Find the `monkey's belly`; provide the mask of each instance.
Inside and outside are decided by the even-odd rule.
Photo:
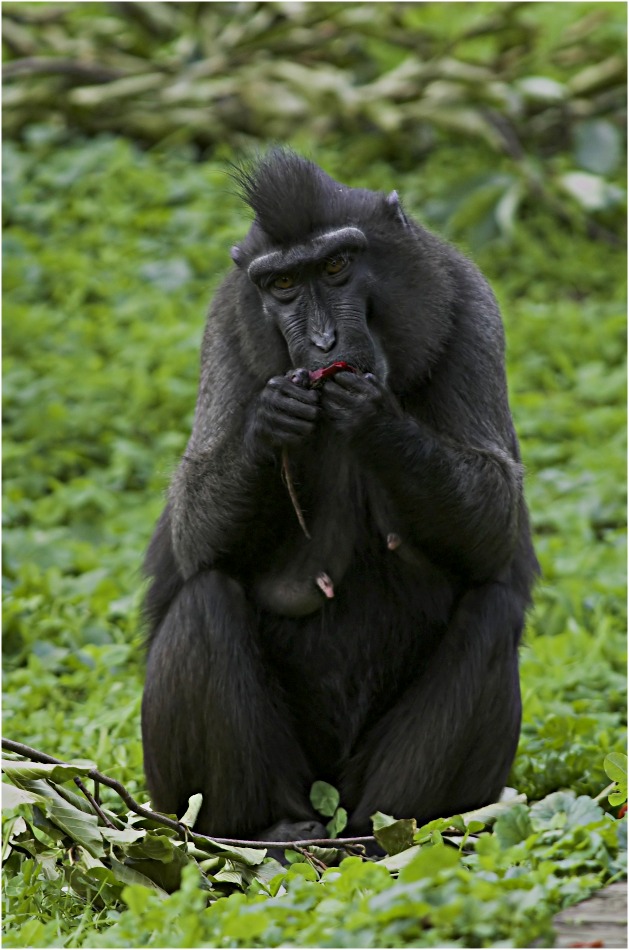
[[[423,573],[391,552],[388,557],[368,563],[362,558],[350,565],[343,582],[339,583],[334,598],[325,600],[318,612],[293,619],[278,614],[263,613],[260,622],[260,644],[266,658],[275,672],[296,724],[300,740],[319,776],[338,777],[336,772],[351,754],[358,736],[381,716],[399,696],[407,681],[418,674],[445,631],[453,608],[453,593],[445,578],[435,572]]]
[[[337,587],[342,584],[355,555],[356,538],[354,529],[338,530],[344,524],[339,514],[334,520],[334,529],[328,528],[325,520],[314,521],[311,538],[294,538],[276,551],[267,570],[254,576],[251,587],[254,598],[260,607],[274,614],[295,618],[308,616],[322,609],[326,602],[335,597]]]
[[[325,602],[326,596],[317,584],[315,576],[302,580],[269,574],[261,577],[256,580],[253,587],[255,599],[260,606],[274,614],[290,617],[300,617],[309,615],[321,609]]]

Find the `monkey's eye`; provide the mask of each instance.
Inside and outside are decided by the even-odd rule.
[[[293,288],[295,285],[295,279],[288,274],[284,274],[277,277],[271,282],[271,286],[276,289],[281,290],[285,290]]]
[[[336,275],[342,272],[348,264],[348,257],[341,255],[337,255],[326,260],[324,266],[325,273],[329,275]]]

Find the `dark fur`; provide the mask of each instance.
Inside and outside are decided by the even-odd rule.
[[[241,187],[256,216],[250,232],[232,255],[238,265],[218,289],[203,341],[200,389],[192,435],[148,552],[146,569],[152,580],[144,606],[151,633],[142,723],[146,774],[155,807],[182,814],[192,793],[204,793],[199,829],[216,835],[249,836],[281,821],[298,822],[313,818],[307,792],[316,778],[338,786],[354,833],[369,831],[369,816],[377,810],[422,821],[482,805],[498,797],[515,754],[520,724],[518,645],[537,567],[530,540],[518,446],[507,402],[502,325],[496,303],[484,279],[471,263],[404,215],[395,197],[339,185],[310,162],[278,149],[240,176]],[[307,250],[328,229],[351,226],[364,231],[369,247],[352,262],[351,279],[338,285],[317,276]],[[251,260],[279,249],[292,264],[301,259],[305,290],[284,306],[246,276]],[[285,374],[301,365],[312,369],[341,359],[360,368],[360,375],[341,374],[318,391],[301,388]],[[304,538],[282,478],[280,459],[285,448],[311,539]],[[326,600],[313,582],[321,569],[333,576],[335,597]],[[331,351],[320,351],[322,327],[337,341]],[[390,533],[402,539],[394,551],[386,545]]]

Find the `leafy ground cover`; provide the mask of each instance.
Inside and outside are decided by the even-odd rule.
[[[111,872],[117,844],[100,845],[108,873],[98,870],[99,860],[20,804],[5,825],[5,946],[41,946],[528,946],[534,938],[551,941],[550,915],[623,873],[622,822],[602,792],[610,780],[602,765],[607,755],[624,751],[625,672],[624,477],[625,389],[624,255],[618,248],[566,230],[541,206],[532,210],[508,243],[496,242],[475,253],[503,304],[508,339],[511,399],[527,467],[527,490],[543,572],[522,655],[525,727],[510,783],[537,805],[516,804],[499,816],[492,835],[473,822],[453,833],[449,823],[435,823],[417,836],[424,846],[374,865],[351,858],[324,873],[299,859],[287,869],[229,850],[183,866],[182,888],[170,896]],[[137,619],[141,559],[167,483],[190,428],[204,309],[246,221],[221,162],[192,163],[184,152],[142,151],[116,136],[67,142],[56,129],[32,126],[23,143],[5,142],[4,366],[5,569],[5,734],[62,759],[90,759],[144,801],[139,723],[142,659]],[[376,165],[353,183],[408,193],[412,211],[447,192],[449,173],[478,161],[478,153],[457,147],[425,165],[420,179]],[[172,863],[173,840],[153,832],[151,854]],[[317,157],[341,178],[342,155],[326,152]],[[115,794],[104,794],[104,805],[120,816],[125,812]]]

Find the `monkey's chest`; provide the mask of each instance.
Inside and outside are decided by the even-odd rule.
[[[346,577],[357,562],[363,560],[366,568],[373,568],[387,549],[387,538],[392,536],[393,519],[384,493],[378,484],[365,478],[349,451],[339,440],[324,435],[283,468],[284,484],[280,486],[280,503],[273,543],[266,548],[258,569],[251,580],[250,589],[254,599],[260,607],[274,614],[296,618],[318,613],[331,601],[336,600],[346,583]],[[365,561],[363,556],[372,546],[375,550]]]

